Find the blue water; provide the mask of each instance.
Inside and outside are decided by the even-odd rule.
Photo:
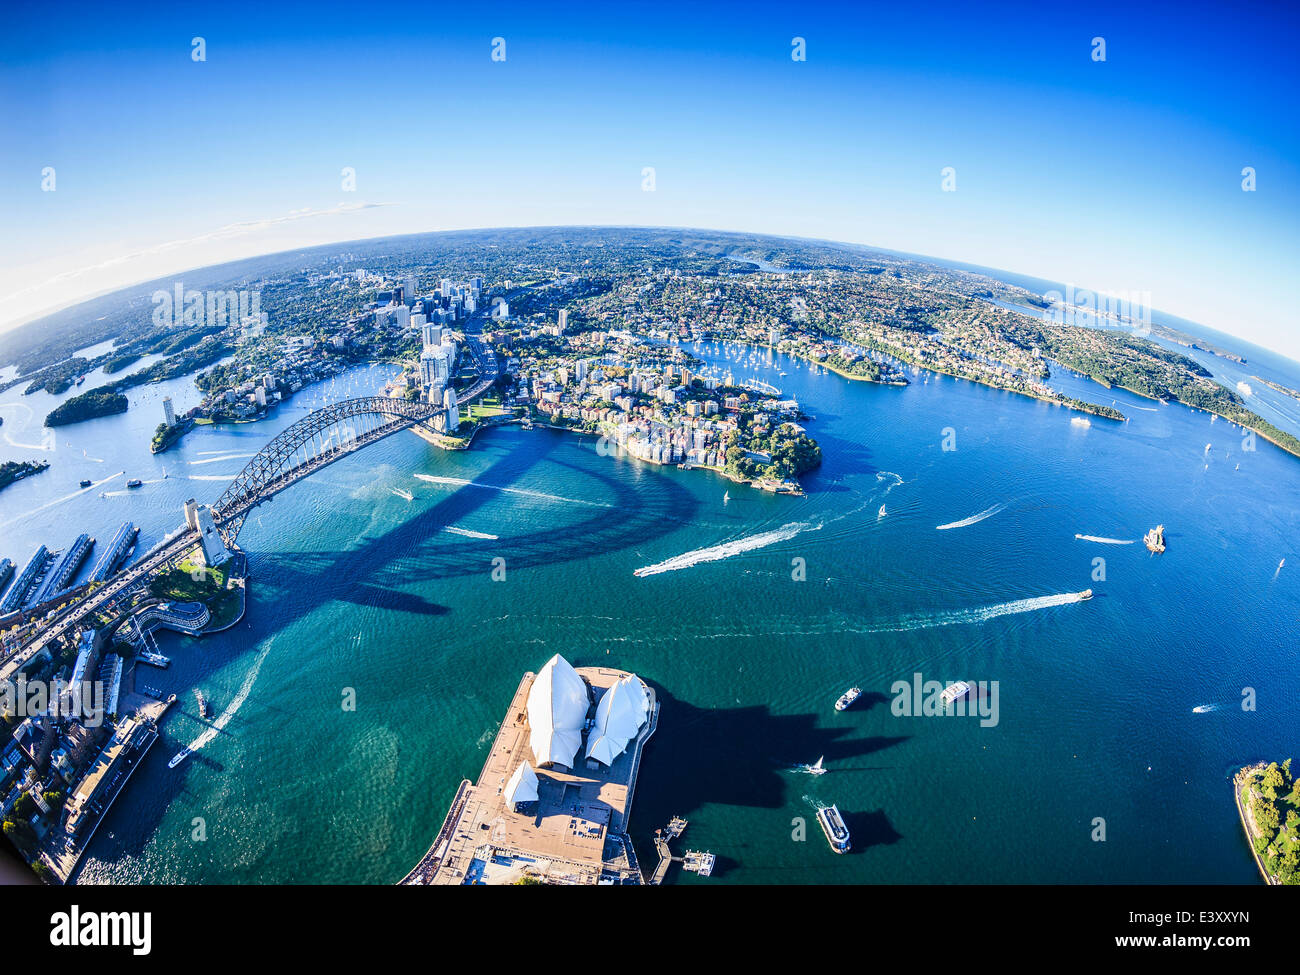
[[[1300,627],[1299,460],[1262,441],[1246,452],[1239,431],[1204,414],[1061,377],[1068,393],[1118,405],[1132,420],[1074,425],[1068,410],[953,379],[920,375],[905,389],[848,381],[765,352],[737,367],[708,348],[699,354],[774,383],[803,403],[826,458],[801,499],[769,496],[716,478],[599,454],[592,438],[512,427],[480,436],[470,452],[445,453],[404,432],[331,466],[254,512],[241,536],[254,571],[246,621],[203,641],[163,637],[174,667],[143,679],[182,696],[157,745],[93,842],[81,882],[394,882],[423,854],[461,777],[475,778],[520,675],[561,651],[576,665],[607,663],[635,670],[658,687],[665,709],[642,770],[630,828],[646,862],[654,862],[649,834],[675,813],[689,817],[688,844],[720,855],[713,882],[1254,882],[1256,875],[1237,822],[1227,775],[1240,762],[1291,755],[1297,726],[1295,638]],[[159,409],[150,399],[138,411],[60,430],[51,470],[0,494],[1,553],[20,560],[36,542],[63,543],[82,529],[105,537],[126,517],[158,536],[176,526],[184,497],[214,500],[243,460],[201,461],[254,451],[294,414],[235,429],[194,431],[179,452],[149,457],[146,443]],[[998,681],[1000,721],[893,716],[890,686],[919,672],[928,680]],[[170,476],[134,492],[60,500],[91,465],[146,478],[165,463]],[[853,854],[832,855],[812,818],[816,802],[837,802],[854,834]],[[194,685],[211,697],[222,726],[184,766],[168,771],[167,758],[204,732],[191,704]],[[1078,541],[1076,534],[1135,541],[1156,522],[1166,524],[1169,551]],[[381,367],[342,377],[332,395],[355,395],[387,377]],[[33,439],[14,407],[0,404],[4,437]],[[850,712],[834,713],[833,700],[853,683],[866,693]],[[817,779],[789,770],[822,754],[831,773]],[[730,543],[740,553],[706,562],[681,556]],[[671,560],[683,567],[638,579],[632,571]],[[1243,688],[1253,688],[1259,709],[1242,711]],[[506,581],[491,580],[496,558],[505,559]],[[1105,819],[1106,841],[1092,841],[1095,819]],[[358,709],[340,706],[350,688]]]

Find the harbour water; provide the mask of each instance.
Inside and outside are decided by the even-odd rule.
[[[1228,779],[1240,763],[1290,756],[1296,744],[1300,582],[1292,575],[1300,517],[1300,461],[1260,439],[1251,451],[1227,422],[1064,376],[1053,381],[1072,395],[1117,404],[1132,420],[1075,425],[1066,409],[952,379],[920,375],[905,389],[849,381],[764,350],[738,367],[708,346],[700,355],[777,385],[804,404],[825,457],[800,499],[762,494],[710,475],[605,455],[594,438],[510,427],[481,434],[468,452],[443,452],[405,432],[310,476],[253,513],[239,538],[252,563],[247,616],[236,629],[198,641],[159,635],[171,668],[148,673],[149,684],[179,695],[156,746],[95,837],[79,882],[394,883],[424,854],[460,778],[476,776],[519,676],[560,651],[576,666],[610,663],[653,681],[664,704],[658,730],[647,748],[629,826],[643,862],[654,863],[651,832],[677,814],[690,819],[689,844],[719,856],[712,878],[678,875],[677,882],[1255,882],[1258,878],[1236,820]],[[174,451],[152,458],[146,445],[167,393],[181,412],[197,398],[188,379],[132,391],[132,412],[57,430],[52,468],[0,494],[1,554],[21,561],[38,542],[62,546],[83,530],[104,538],[124,519],[140,524],[142,549],[176,526],[185,497],[213,500],[256,448],[315,404],[381,386],[393,367],[370,367],[303,392],[264,423],[194,431]],[[917,674],[930,681],[998,681],[997,726],[969,717],[895,717],[890,687]],[[12,390],[0,397],[2,457],[31,457],[48,404]],[[852,854],[831,853],[813,817],[819,803],[837,803],[852,833]],[[1157,522],[1166,525],[1167,553],[1076,538],[1135,540]],[[828,774],[808,777],[790,770],[824,755]],[[865,694],[840,714],[833,701],[853,684]],[[104,476],[122,471],[147,483],[134,493]],[[193,686],[214,704],[210,721],[197,718]],[[196,754],[171,771],[167,759],[198,741]],[[1242,710],[1243,688],[1253,688],[1257,709]],[[88,475],[97,486],[65,500]]]

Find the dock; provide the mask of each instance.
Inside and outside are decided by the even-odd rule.
[[[672,854],[668,841],[679,838],[684,832],[688,824],[688,820],[679,816],[674,816],[666,827],[660,830],[656,830],[654,836],[654,844],[659,857],[659,861],[649,881],[650,885],[661,885],[667,874],[672,862],[685,862],[684,858]],[[698,856],[694,853],[688,853],[688,856]],[[713,867],[710,862],[710,872]]]

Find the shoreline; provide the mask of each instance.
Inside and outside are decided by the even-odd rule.
[[[1261,762],[1254,765],[1242,767],[1233,777],[1233,790],[1235,802],[1248,847],[1263,880],[1266,885],[1277,885],[1276,881],[1268,873],[1259,853],[1255,850],[1254,841],[1257,835],[1253,827],[1253,816],[1248,822],[1246,810],[1242,802],[1242,790],[1247,780],[1247,773],[1254,773],[1267,767],[1266,763]]]

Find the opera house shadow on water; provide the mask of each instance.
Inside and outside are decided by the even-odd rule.
[[[688,816],[703,805],[718,804],[773,809],[788,805],[806,777],[791,768],[796,761],[813,762],[824,754],[827,764],[845,763],[887,749],[906,740],[909,736],[852,737],[854,728],[820,727],[818,714],[774,715],[766,704],[727,708],[699,708],[654,685],[661,707],[657,731],[647,744],[639,775],[632,816],[634,834],[644,839],[675,815]]]

